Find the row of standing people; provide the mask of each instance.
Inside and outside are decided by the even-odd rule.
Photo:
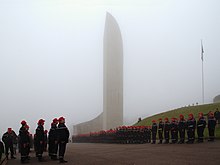
[[[198,142],[203,142],[204,136],[204,130],[207,124],[205,119],[203,113],[199,113],[199,117],[197,123],[193,115],[194,114],[189,114],[189,119],[185,120],[183,115],[180,115],[180,119],[172,118],[170,123],[168,118],[164,118],[164,123],[161,118],[157,124],[155,120],[152,121],[152,126],[121,126],[113,130],[101,131],[97,132],[93,132],[86,134],[82,134],[73,136],[72,139],[73,142],[88,143],[121,143],[125,144],[130,143],[150,143],[155,144],[157,135],[159,139],[159,144],[166,143],[164,144],[173,143],[178,143],[180,144],[185,143],[185,135],[187,131],[187,139],[188,137],[187,143],[194,143],[195,137],[195,132],[197,129],[198,138]],[[212,112],[210,112],[208,116],[209,141],[214,141],[216,121]],[[171,139],[170,137],[171,134]]]
[[[64,160],[64,156],[66,148],[66,144],[68,143],[69,135],[69,131],[65,124],[65,118],[61,117],[58,119],[55,118],[51,124],[51,129],[50,129],[48,138],[49,146],[48,151],[50,156],[52,160],[58,160],[62,163],[66,163],[68,161]],[[34,144],[35,148],[36,156],[40,162],[44,161],[42,157],[45,149],[45,144],[47,144],[47,142],[45,142],[45,138],[44,125],[45,120],[41,119],[38,122],[38,126],[37,126],[35,135],[34,136]],[[29,153],[30,149],[29,145],[30,143],[28,138],[29,134],[28,130],[26,125],[27,125],[26,121],[21,122],[22,126],[19,132],[20,139],[20,143],[21,161],[23,163],[27,162],[29,159]],[[57,157],[57,152],[59,155],[59,159]]]
[[[183,115],[179,115],[179,120],[175,118],[172,118],[170,123],[168,119],[169,118],[165,118],[165,122],[162,121],[162,119],[159,119],[159,123],[157,124],[155,120],[152,121],[152,143],[155,144],[156,142],[156,136],[158,132],[159,141],[159,145],[160,144],[164,141],[162,140],[165,139],[164,143],[166,144],[170,142],[170,134],[171,136],[171,143],[178,143],[180,144],[185,143],[185,132],[187,132],[187,139],[186,143],[190,144],[195,142],[195,133],[197,132],[198,137],[197,142],[201,144],[204,140],[204,131],[207,125],[207,122],[202,112],[201,111],[198,115],[198,120],[196,121],[193,115],[194,114],[189,114],[187,120],[185,120]],[[214,141],[215,135],[216,119],[214,118],[214,114],[211,112],[209,112],[208,117],[208,127],[209,137],[208,141]],[[164,139],[163,137],[164,134]]]
[[[47,150],[47,143],[49,144],[48,147],[48,153],[52,160],[59,160],[61,164],[62,163],[66,163],[68,161],[64,160],[64,156],[66,148],[66,144],[68,143],[69,137],[69,131],[65,124],[65,118],[61,117],[59,119],[55,118],[51,124],[51,126],[48,137],[48,141],[47,139],[46,130],[44,130],[44,126],[45,120],[41,119],[38,121],[35,135],[33,140],[32,136],[29,131],[29,127],[26,121],[25,120],[21,121],[21,126],[18,137],[10,127],[7,132],[3,135],[2,139],[5,145],[5,152],[7,160],[8,158],[8,151],[10,150],[11,155],[11,159],[15,159],[14,155],[13,144],[16,136],[18,140],[19,150],[21,157],[21,163],[25,163],[29,162],[30,158],[29,154],[32,145],[32,141],[34,141],[34,149],[36,153],[36,156],[40,162],[44,161],[43,156],[43,152]],[[58,159],[57,153],[59,154],[59,158]]]

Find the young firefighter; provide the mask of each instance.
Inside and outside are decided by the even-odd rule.
[[[48,147],[49,156],[50,156],[52,160],[57,160],[57,154],[58,146],[57,131],[57,126],[58,122],[57,118],[54,118],[52,124],[51,122],[51,127],[50,129],[48,138],[49,142],[49,149]]]
[[[162,144],[163,138],[164,122],[163,123],[162,118],[159,119],[158,129],[159,143],[157,144]]]
[[[30,142],[29,133],[27,129],[26,130],[26,125],[27,125],[26,121],[22,120],[24,121],[21,121],[21,125],[22,125],[19,131],[19,142],[21,158],[21,163],[26,163],[28,160],[29,149],[28,145]]]
[[[202,143],[204,138],[204,130],[206,126],[206,121],[204,117],[202,112],[201,111],[198,115],[197,128],[197,132],[198,138],[197,142],[200,143]]]
[[[41,119],[38,121],[38,125],[36,129],[36,135],[35,139],[36,143],[36,155],[38,159],[40,162],[43,161],[42,156],[44,149],[44,126],[43,128],[45,120]]]
[[[213,112],[209,112],[208,117],[208,125],[209,137],[208,141],[209,141],[213,142],[215,138],[215,133],[216,119],[215,120]]]
[[[165,140],[164,144],[168,144],[169,142],[170,136],[170,132],[169,134],[170,130],[170,123],[168,118],[167,117],[163,120],[165,121],[164,126],[164,136]]]
[[[194,143],[195,137],[195,132],[196,124],[196,120],[194,118],[193,114],[189,114],[188,117],[189,117],[187,121],[187,129],[188,141],[185,143],[190,144]]]
[[[65,124],[65,119],[64,117],[60,117],[59,120],[59,122],[57,130],[58,139],[59,153],[59,157],[60,163],[68,163],[66,162],[68,161],[64,160],[64,156],[66,148],[66,144],[68,143],[69,137],[69,131]]]
[[[179,117],[180,118],[179,121],[178,126],[180,141],[179,140],[178,144],[183,144],[185,141],[185,136],[186,122],[183,115],[181,113]]]
[[[157,129],[157,125],[156,120],[153,120],[152,123],[152,143],[150,144],[155,144],[156,142]]]
[[[177,143],[178,139],[178,133],[177,135],[178,131],[178,126],[176,120],[176,118],[172,118],[171,121],[171,144],[173,144]]]

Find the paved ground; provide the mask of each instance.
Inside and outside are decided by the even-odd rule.
[[[206,142],[202,144],[195,144],[191,145],[185,144],[177,145],[169,144],[164,145],[155,144],[157,145],[147,144],[85,144],[70,144],[68,145],[65,159],[69,161],[65,165],[147,165],[183,165],[220,165],[220,140],[213,143]],[[36,158],[32,157],[29,164],[34,165],[42,164],[45,165],[50,165],[59,164],[59,161],[52,161],[45,155],[46,162],[39,163]],[[16,160],[9,160],[7,165],[16,165],[21,163],[17,158]]]

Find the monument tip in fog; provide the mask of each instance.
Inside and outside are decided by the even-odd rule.
[[[106,14],[106,18],[104,34],[103,45],[103,75],[103,112],[96,118],[90,121],[79,124],[74,126],[74,134],[79,134],[93,132],[103,130],[113,129],[123,124],[123,47],[121,34],[119,26],[114,18],[111,14],[107,12]]]

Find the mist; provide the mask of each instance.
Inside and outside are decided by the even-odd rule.
[[[0,0],[0,7],[0,136],[11,126],[18,133],[21,120],[26,120],[33,134],[40,118],[46,119],[45,128],[49,130],[52,119],[56,117],[64,116],[69,129],[72,130],[72,125],[90,120],[102,113],[103,89],[103,37],[106,11],[112,14],[118,22],[122,34],[124,57],[124,124],[133,124],[139,117],[143,118],[150,115],[195,103],[202,104],[201,77],[201,48],[200,41],[203,40],[204,52],[205,98],[205,103],[211,103],[213,98],[220,93],[220,68],[219,64],[220,58],[220,9],[220,2],[216,0],[191,0],[180,1],[170,0],[166,1],[160,0],[150,0],[124,1],[78,0],[70,1],[52,0],[32,1]]]

